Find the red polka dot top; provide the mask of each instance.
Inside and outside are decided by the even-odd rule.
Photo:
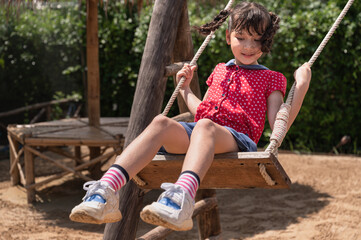
[[[227,63],[222,63],[218,64],[206,82],[209,87],[207,99],[203,100],[197,109],[195,121],[205,118],[209,119],[221,125],[230,127],[239,132],[246,134],[257,144],[260,138],[264,128],[267,106],[267,98],[273,91],[280,90],[285,97],[287,81],[284,75],[278,72],[272,71],[261,65],[246,65],[236,66],[233,59]]]

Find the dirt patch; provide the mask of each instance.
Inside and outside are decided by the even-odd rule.
[[[290,190],[265,190],[261,189],[245,190],[217,190],[223,239],[250,239],[255,240],[265,239],[269,240],[278,239],[284,240],[293,239],[340,239],[357,240],[361,239],[361,158],[352,156],[303,155],[289,154],[280,154],[279,159],[293,183]],[[74,205],[78,204],[85,193],[82,189],[83,180],[68,177],[46,185],[38,191],[36,204],[27,205],[25,189],[19,186],[12,187],[10,182],[9,169],[9,160],[0,160],[0,239],[88,239],[102,239],[103,235],[104,225],[94,225],[75,223],[68,220],[68,215]],[[167,239],[198,239],[196,223],[191,231],[171,234]],[[145,196],[145,205],[157,198],[159,191],[153,191]],[[153,227],[141,221],[138,235],[141,235]]]

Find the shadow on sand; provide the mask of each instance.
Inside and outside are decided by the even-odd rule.
[[[303,218],[307,218],[311,214],[316,213],[327,205],[331,196],[326,193],[315,191],[311,186],[294,183],[289,190],[268,190],[264,189],[230,190],[217,190],[217,196],[219,204],[220,217],[224,239],[236,239],[253,236],[271,230],[285,230],[289,225],[297,223]],[[102,233],[105,225],[94,225],[71,222],[68,217],[71,210],[76,204],[80,203],[85,192],[82,188],[83,181],[79,179],[70,179],[57,186],[52,186],[37,192],[38,195],[42,202],[38,202],[33,205],[36,210],[42,212],[45,218],[51,220],[56,225],[60,227],[76,229],[94,232]],[[185,232],[176,232],[171,234],[168,239],[198,239],[196,221],[195,225],[191,231]],[[153,190],[144,197],[144,205],[156,200],[161,190]],[[154,227],[140,221],[137,237],[140,236]]]

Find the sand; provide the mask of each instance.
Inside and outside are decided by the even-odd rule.
[[[319,155],[298,155],[290,153],[280,153],[279,160],[290,177],[293,183],[290,190],[265,190],[261,189],[245,190],[217,190],[222,231],[222,239],[273,240],[305,239],[344,240],[361,240],[361,157],[351,156]],[[82,180],[69,177],[47,185],[39,190],[36,203],[28,205],[24,188],[17,186],[11,186],[9,172],[9,159],[0,160],[0,238],[5,240],[14,239],[102,239],[103,235],[104,225],[92,225],[71,222],[68,218],[69,213],[74,205],[79,203],[85,192],[82,189]],[[167,239],[197,239],[197,223],[191,231],[171,234]],[[153,227],[140,221],[138,237]],[[154,200],[160,192],[156,190],[146,195],[145,204]]]

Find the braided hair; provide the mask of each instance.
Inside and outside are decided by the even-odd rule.
[[[211,32],[219,28],[229,15],[229,21],[228,28],[229,32],[235,31],[239,33],[243,30],[247,30],[249,34],[253,31],[261,36],[261,51],[264,53],[269,53],[271,49],[273,43],[273,39],[279,27],[280,18],[276,14],[267,11],[265,7],[257,3],[253,2],[241,2],[232,9],[228,10],[223,10],[214,18],[212,22],[206,24],[195,28],[200,34],[207,35]]]

